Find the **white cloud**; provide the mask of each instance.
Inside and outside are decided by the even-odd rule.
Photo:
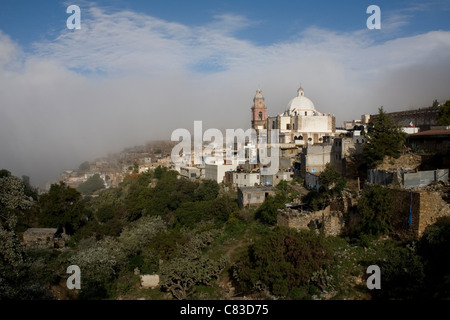
[[[450,76],[446,71],[450,63],[450,31],[438,31],[381,42],[373,42],[373,31],[359,30],[352,33],[341,33],[315,28],[305,30],[292,41],[263,46],[238,38],[234,33],[253,24],[244,18],[227,15],[216,16],[212,24],[191,27],[129,11],[108,13],[91,6],[86,14],[83,10],[82,29],[74,31],[64,30],[55,41],[35,43],[35,51],[27,56],[6,36],[0,33],[0,167],[17,170],[18,174],[27,174],[39,181],[66,168],[75,167],[83,161],[153,139],[170,139],[171,131],[180,127],[192,130],[193,120],[204,120],[204,128],[244,128],[250,125],[250,105],[257,86],[262,88],[271,115],[282,112],[300,84],[320,111],[335,114],[339,125],[342,120],[358,118],[364,113],[375,113],[381,104],[389,111],[429,105],[433,99],[450,99]]]

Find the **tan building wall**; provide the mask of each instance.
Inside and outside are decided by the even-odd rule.
[[[443,200],[439,192],[421,191],[416,191],[412,192],[412,198],[410,191],[404,190],[393,190],[392,191],[394,198],[394,211],[392,221],[393,232],[403,237],[410,238],[420,238],[427,227],[435,223],[438,218],[445,216],[450,216],[450,204]],[[410,227],[408,221],[410,213],[410,208],[412,202],[412,223]]]

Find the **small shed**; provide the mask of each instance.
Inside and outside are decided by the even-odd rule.
[[[260,206],[268,196],[274,196],[276,192],[273,187],[259,186],[253,187],[238,187],[238,203],[240,208],[247,207],[252,207],[256,208]]]
[[[28,246],[39,247],[54,247],[57,230],[56,228],[29,228],[24,232],[23,237],[23,241],[24,245]]]

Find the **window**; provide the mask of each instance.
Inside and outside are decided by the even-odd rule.
[[[263,113],[261,112],[259,112],[259,120],[263,120]]]
[[[307,112],[305,110],[305,116],[307,116]]]
[[[290,124],[286,124],[286,129],[289,130],[290,130]]]
[[[251,200],[251,194],[248,194],[247,197],[248,200]]]

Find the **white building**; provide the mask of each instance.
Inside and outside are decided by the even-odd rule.
[[[205,179],[208,180],[214,180],[218,183],[222,183],[224,179],[225,175],[225,172],[229,171],[233,171],[237,168],[238,164],[236,162],[232,164],[217,163],[215,164],[205,164]]]
[[[267,122],[267,127],[268,131],[273,130],[279,130],[279,140],[280,144],[293,144],[301,146],[314,144],[323,142],[325,137],[334,136],[335,130],[335,117],[318,111],[311,100],[305,96],[302,88],[298,88],[297,95],[288,104],[286,110],[282,113],[272,117],[268,117]]]
[[[233,172],[233,182],[234,186],[239,187],[247,187],[260,185],[260,173],[252,172]]]

